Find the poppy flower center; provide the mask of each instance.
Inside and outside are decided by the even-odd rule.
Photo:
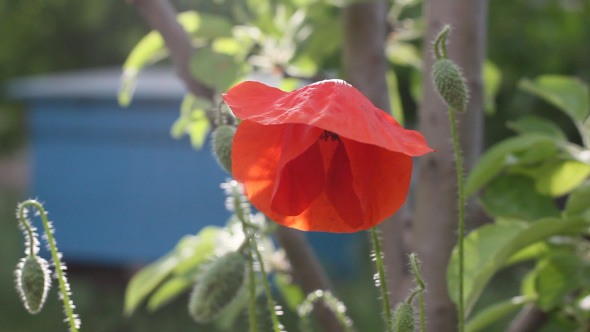
[[[328,141],[329,138],[332,141],[340,141],[340,139],[338,135],[330,131],[326,130],[324,130],[322,134],[318,137],[321,139],[325,141]]]

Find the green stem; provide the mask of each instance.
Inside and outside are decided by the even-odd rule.
[[[248,246],[248,258],[249,288],[250,299],[249,304],[249,316],[250,332],[258,332],[257,312],[256,293],[256,285],[255,274],[253,265],[254,263],[251,246]],[[250,239],[247,240],[250,242]]]
[[[252,239],[253,247],[256,254],[257,259],[259,263],[262,276],[263,283],[267,299],[269,311],[270,311],[271,319],[273,326],[273,332],[282,332],[282,328],[275,310],[275,304],[272,295],[269,280],[268,282],[268,277],[266,273],[263,260],[259,250],[255,239]]]
[[[298,312],[300,319],[301,332],[311,332],[309,317],[314,305],[318,300],[322,299],[327,307],[332,310],[342,326],[345,332],[353,332],[352,321],[346,314],[346,307],[335,297],[329,291],[317,290],[309,294],[299,307]]]
[[[30,206],[36,208],[40,213],[41,218],[54,263],[57,279],[60,287],[61,295],[64,305],[64,310],[72,332],[77,332],[80,324],[79,320],[73,310],[73,303],[70,298],[69,289],[61,261],[59,255],[53,233],[45,211],[42,205],[35,200],[27,200],[19,205],[19,216],[22,223],[26,225],[25,221],[26,219],[24,215],[25,209]]]
[[[384,316],[386,331],[391,331],[392,317],[391,308],[389,299],[383,263],[383,255],[381,250],[379,236],[376,226],[371,228],[371,232],[374,248],[375,261],[376,263],[378,273],[380,290],[381,290],[382,303],[384,312]]]
[[[455,113],[454,109],[449,107],[449,116],[452,135],[454,148],[456,167],[457,174],[458,192],[459,215],[458,230],[458,249],[459,269],[458,288],[459,292],[458,297],[458,310],[459,332],[463,332],[465,323],[464,310],[464,243],[465,205],[465,201],[463,179],[463,173],[462,158],[459,143],[456,125]]]
[[[419,301],[420,321],[420,330],[421,332],[425,332],[425,319],[424,300],[423,291],[420,291],[419,294]]]
[[[411,253],[409,257],[412,269],[415,279],[416,283],[418,286],[419,303],[420,317],[420,331],[423,332],[425,331],[425,320],[424,303],[424,299],[423,294],[425,290],[426,286],[424,282],[420,272],[418,260],[415,253]]]
[[[29,239],[28,244],[28,255],[32,257],[36,257],[35,248],[35,239],[34,232],[32,228],[27,220],[24,215],[24,209],[21,203],[18,207],[19,211],[18,212],[18,216],[21,223],[25,229],[27,233],[26,235],[27,235]]]

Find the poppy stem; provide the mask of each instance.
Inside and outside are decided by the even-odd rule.
[[[416,283],[418,287],[414,292],[418,291],[419,299],[420,325],[420,331],[423,332],[425,331],[425,317],[424,302],[424,298],[423,294],[426,288],[426,286],[420,273],[418,260],[416,254],[412,253],[409,257],[412,269],[415,279]],[[408,299],[408,303],[410,303],[411,299]]]
[[[257,310],[256,297],[256,282],[254,268],[254,262],[252,252],[252,243],[251,238],[248,238],[248,243],[250,244],[247,251],[248,265],[249,289],[250,300],[249,303],[249,318],[250,332],[258,332]]]
[[[267,273],[266,273],[262,257],[259,250],[255,239],[253,238],[252,240],[254,251],[260,266],[260,270],[263,277],[262,278],[265,291],[267,299],[268,307],[271,316],[271,320],[273,325],[273,332],[281,332],[283,331],[276,312],[275,303],[272,295]]]
[[[391,308],[389,300],[389,294],[387,288],[384,268],[383,263],[383,254],[381,249],[379,236],[377,226],[371,228],[371,232],[374,248],[374,253],[378,276],[379,285],[381,292],[382,301],[386,331],[391,331],[392,327],[392,317]]]
[[[458,267],[459,271],[458,284],[458,314],[459,332],[463,332],[464,330],[464,279],[464,235],[465,213],[465,200],[463,180],[463,173],[462,158],[459,143],[456,124],[455,111],[453,108],[449,107],[449,116],[453,142],[454,148],[456,167],[457,174],[458,192],[459,217],[458,224],[458,255],[459,262]]]
[[[72,300],[70,298],[70,288],[65,275],[65,265],[60,261],[61,254],[58,252],[55,239],[53,236],[53,230],[47,217],[47,214],[42,205],[42,204],[35,200],[29,199],[19,204],[17,210],[17,215],[23,225],[29,230],[27,219],[25,213],[29,207],[35,208],[39,212],[44,228],[47,242],[52,255],[55,271],[60,288],[61,294],[60,298],[63,300],[64,307],[64,311],[66,315],[66,321],[69,323],[71,332],[77,332],[80,325],[80,321],[78,317],[74,312],[73,308],[75,307]],[[31,243],[30,251],[33,253],[33,244]],[[34,241],[32,237],[30,241]]]

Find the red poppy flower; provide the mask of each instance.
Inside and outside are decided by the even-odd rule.
[[[357,89],[342,80],[329,80],[312,84],[289,93],[257,82],[246,81],[235,86],[222,96],[236,116],[242,120],[234,137],[232,151],[232,170],[234,178],[245,185],[246,193],[253,205],[279,224],[306,231],[353,232],[373,227],[397,211],[406,199],[412,171],[412,157],[433,151],[419,132],[404,129],[390,116],[376,107]]]

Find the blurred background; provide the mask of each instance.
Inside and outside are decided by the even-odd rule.
[[[202,149],[195,149],[188,137],[174,139],[169,132],[178,117],[185,88],[166,62],[147,69],[139,76],[133,104],[123,109],[117,101],[122,65],[132,49],[150,31],[134,6],[124,1],[0,0],[0,116],[0,302],[0,331],[32,331],[42,325],[47,332],[65,330],[54,289],[43,312],[33,318],[24,310],[13,287],[13,270],[23,253],[23,239],[13,215],[17,201],[37,196],[46,206],[55,225],[58,244],[67,262],[75,301],[86,331],[211,331],[211,327],[199,328],[186,313],[186,298],[179,299],[152,314],[142,308],[129,318],[123,316],[123,294],[127,281],[138,268],[170,251],[183,235],[197,233],[205,224],[223,225],[230,214],[224,209],[224,195],[218,185],[228,177],[211,156],[208,138]],[[511,135],[506,122],[533,110],[535,114],[551,118],[576,140],[573,128],[565,115],[550,110],[548,105],[516,89],[519,79],[547,73],[576,76],[590,83],[590,0],[517,0],[489,2],[488,58],[499,71],[501,78],[493,110],[486,115],[486,146]],[[311,239],[359,329],[370,331],[379,314],[376,292],[370,277],[356,271],[370,269],[365,235],[340,235],[310,234]],[[415,121],[416,103],[412,94],[413,70],[407,66],[393,63],[398,82],[400,103],[408,126]],[[235,16],[235,1],[224,0],[196,1],[173,1],[177,11],[195,10],[229,17]],[[338,73],[341,63],[340,49],[337,44],[319,63],[323,71]],[[327,15],[337,27],[328,30],[328,38],[339,40],[339,3],[328,2]],[[412,2],[398,17],[399,21],[412,20],[419,27],[421,12],[420,0]],[[499,297],[519,285],[502,284],[490,297]],[[423,42],[418,36],[407,43],[419,49]],[[511,269],[496,277],[507,281],[506,274],[520,273]],[[285,325],[293,324],[293,313],[286,313]]]

